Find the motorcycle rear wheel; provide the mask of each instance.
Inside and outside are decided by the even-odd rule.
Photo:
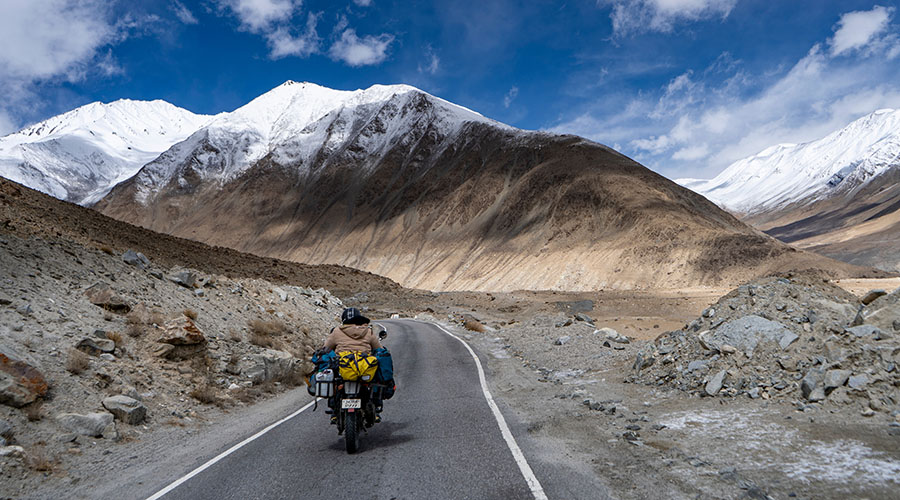
[[[349,412],[346,414],[345,425],[345,432],[344,434],[347,453],[352,454],[357,452],[359,447],[359,412]]]

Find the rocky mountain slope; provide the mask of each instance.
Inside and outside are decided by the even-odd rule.
[[[148,101],[119,100],[108,104],[95,102],[28,127],[16,133],[0,138],[0,176],[12,180],[62,199],[81,204],[90,204],[101,198],[116,184],[132,176],[144,165],[174,144],[184,140],[213,117],[194,114],[162,100]]]
[[[874,112],[819,140],[799,145],[787,144],[774,146],[754,156],[736,162],[712,180],[682,179],[678,181],[734,213],[743,220],[786,242],[854,264],[875,266],[888,270],[900,270],[900,142],[900,110],[885,109]]]
[[[735,281],[789,268],[826,267],[839,274],[855,270],[793,249],[751,229],[706,200],[604,146],[575,137],[516,130],[408,86],[379,86],[352,92],[335,91],[307,83],[287,82],[234,112],[221,115],[113,189],[95,208],[105,214],[158,231],[249,252],[301,262],[341,264],[380,274],[409,287],[443,290],[586,289],[693,286]]]

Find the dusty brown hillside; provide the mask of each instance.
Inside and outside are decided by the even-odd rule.
[[[4,232],[23,237],[42,237],[46,239],[62,239],[109,249],[118,253],[131,249],[144,253],[159,265],[167,267],[178,266],[190,267],[211,274],[227,275],[236,278],[261,278],[277,283],[285,283],[317,288],[322,287],[343,295],[349,295],[363,291],[396,292],[402,290],[397,284],[380,276],[340,266],[312,266],[241,253],[228,248],[214,248],[199,242],[156,233],[115,220],[89,209],[53,198],[0,177],[0,224]]]
[[[398,146],[373,168],[356,159],[352,141],[311,166],[281,166],[264,159],[240,177],[222,185],[205,181],[190,163],[182,166],[180,177],[143,206],[135,203],[136,185],[131,180],[119,186],[95,208],[108,215],[166,233],[259,254],[301,262],[340,264],[384,275],[408,287],[442,290],[590,289],[705,286],[733,283],[782,270],[815,267],[827,269],[837,276],[858,273],[860,269],[798,251],[748,227],[697,194],[683,188],[610,149],[577,137],[508,131],[481,124],[470,124],[452,144],[437,143],[427,133],[416,142]]]

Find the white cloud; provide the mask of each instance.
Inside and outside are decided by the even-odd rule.
[[[387,50],[394,39],[394,35],[384,34],[376,36],[367,35],[361,38],[357,36],[354,29],[346,29],[338,40],[334,42],[329,51],[329,55],[336,60],[340,60],[351,66],[377,65],[387,59]]]
[[[219,0],[220,10],[228,9],[236,15],[241,24],[242,29],[255,33],[265,33],[277,29],[275,25],[289,21],[295,12],[300,6],[300,2],[292,0]]]
[[[307,18],[306,30],[297,36],[292,35],[290,31],[287,27],[279,27],[273,32],[266,35],[271,51],[269,56],[273,59],[277,59],[289,56],[293,56],[306,57],[318,51],[320,40],[316,32],[316,28],[319,16],[310,12]]]
[[[828,41],[831,48],[831,55],[836,56],[851,51],[862,48],[876,40],[876,37],[886,30],[895,9],[875,6],[871,11],[856,11],[843,14],[838,24],[833,37]]]
[[[428,73],[432,75],[436,74],[439,68],[440,60],[433,50],[429,45],[425,50],[425,55],[428,62],[424,65],[420,63],[417,68],[419,73]]]
[[[617,101],[627,103],[624,110],[610,112],[608,101],[597,101],[593,110],[581,111],[573,118],[552,128],[556,132],[575,133],[600,142],[625,144],[624,153],[671,177],[711,177],[732,162],[779,143],[800,143],[818,139],[879,108],[900,108],[900,66],[884,63],[898,45],[891,34],[880,31],[879,43],[871,42],[854,58],[832,56],[832,46],[815,45],[789,68],[751,74],[744,72],[739,63],[731,64],[715,78],[710,77],[712,67],[697,72],[678,75],[655,92],[646,89],[632,95],[617,96]]]
[[[353,0],[353,4],[354,3],[358,6],[363,7],[367,7],[371,5],[372,4],[372,0]]]
[[[503,103],[505,108],[509,108],[511,104],[517,96],[519,92],[519,88],[516,86],[512,86],[508,92],[504,97]]]
[[[177,0],[174,0],[171,8],[180,21],[185,24],[191,25],[200,23],[199,22],[194,15],[184,4]]]
[[[611,18],[615,35],[623,35],[636,32],[652,31],[661,32],[671,32],[677,23],[690,22],[713,18],[726,18],[739,0],[598,0],[598,5],[612,5]]]

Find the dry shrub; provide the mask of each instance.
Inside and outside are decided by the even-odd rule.
[[[282,335],[288,333],[288,328],[286,324],[279,320],[264,321],[259,319],[255,320],[251,320],[248,324],[252,333],[257,333],[263,335]]]
[[[274,346],[274,340],[268,335],[257,332],[252,332],[251,335],[250,342],[255,345],[266,348],[270,348]]]
[[[106,335],[107,339],[112,340],[117,347],[121,347],[123,342],[123,335],[119,332],[107,332]]]
[[[126,323],[126,333],[129,337],[136,338],[142,336],[144,333],[144,325],[137,323]]]
[[[33,422],[40,421],[43,417],[43,413],[42,409],[43,403],[39,400],[38,400],[30,404],[25,407],[25,413],[28,421]]]
[[[243,340],[241,334],[237,331],[232,329],[230,332],[229,340],[233,342],[240,342]]]
[[[114,320],[115,319],[115,315],[110,312],[105,312],[103,318],[105,321],[110,322]]]
[[[57,461],[50,458],[46,455],[44,449],[38,445],[29,450],[25,457],[25,463],[31,470],[42,472],[48,472],[52,471],[57,463]]]
[[[102,252],[103,252],[110,255],[115,255],[115,252],[113,248],[107,245],[103,244],[98,247]]]
[[[204,384],[190,392],[190,396],[203,404],[218,404],[219,399],[214,388],[208,384]]]
[[[198,314],[195,310],[188,308],[183,311],[183,315],[192,320],[196,321],[198,316]]]
[[[174,418],[170,418],[163,422],[163,424],[173,426],[181,427],[185,427],[185,424],[180,419]]]
[[[487,330],[484,325],[478,321],[473,319],[468,319],[464,322],[464,326],[467,330],[482,333],[483,333]]]
[[[258,388],[252,387],[242,387],[242,388],[233,392],[233,395],[235,399],[243,403],[251,403],[255,401],[260,395],[261,397],[261,393]]]
[[[69,350],[66,363],[66,370],[75,375],[79,375],[90,367],[90,357],[82,351],[73,348]]]

